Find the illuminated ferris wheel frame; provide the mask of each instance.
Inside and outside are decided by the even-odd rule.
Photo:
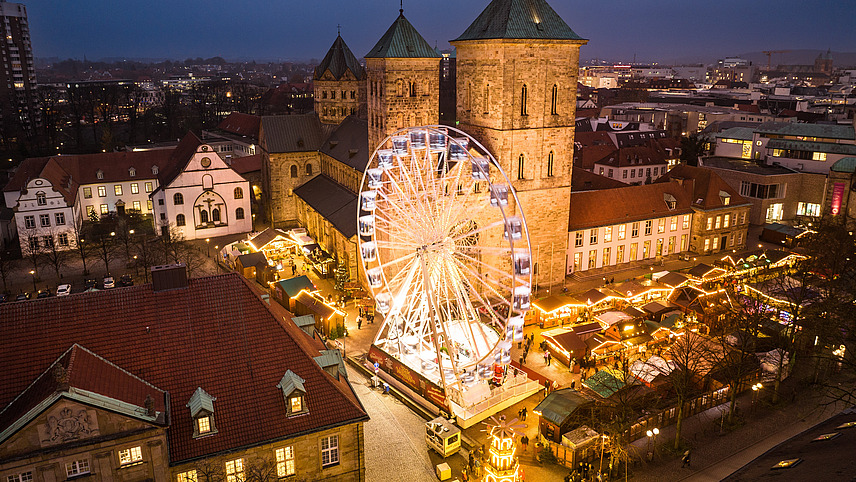
[[[531,255],[528,229],[516,194],[506,174],[486,148],[460,130],[444,126],[423,126],[402,129],[387,137],[372,154],[361,183],[357,209],[359,255],[365,277],[384,320],[374,344],[430,379],[439,379],[443,387],[463,390],[477,381],[494,377],[494,364],[508,365],[512,342],[523,339],[524,313],[529,309],[531,290]],[[517,215],[510,215],[512,201]]]

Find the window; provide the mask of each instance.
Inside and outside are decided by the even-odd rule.
[[[728,228],[730,223],[730,214],[725,214],[723,218],[723,228]]]
[[[827,159],[827,153],[823,152],[814,152],[813,151],[812,160],[819,161],[826,161]]]
[[[125,465],[138,462],[142,460],[142,452],[140,446],[130,448],[121,450],[118,452],[120,465]]]
[[[682,229],[688,229],[690,224],[690,215],[688,214],[683,216],[682,225]]]
[[[234,190],[234,199],[242,199],[243,197],[243,191],[241,187],[236,187]]]
[[[582,231],[579,231],[575,233],[575,247],[582,247],[583,245],[583,238],[584,236]]]
[[[766,215],[766,219],[767,223],[776,222],[782,220],[783,216],[783,203],[776,203],[770,205],[767,210]]]
[[[554,176],[554,153],[555,152],[551,151],[548,155],[547,170],[547,176],[550,177]]]
[[[100,169],[96,171],[96,178],[100,180],[104,178],[103,174],[103,170],[102,172]]]
[[[139,184],[137,183],[131,183],[130,186],[132,195],[133,194],[138,194],[139,192]]]
[[[109,210],[108,209],[108,205],[106,204],[101,204],[100,206],[100,210],[101,214],[108,214]]]
[[[307,163],[305,167],[305,171],[307,176],[309,176],[313,175],[313,167],[311,163]]]
[[[130,167],[128,171],[129,171],[129,177],[135,177],[136,175],[136,170],[134,167]]]
[[[609,226],[604,228],[604,242],[611,242],[612,240],[612,235],[613,227]]]
[[[650,240],[646,240],[645,242],[644,240],[643,246],[642,259],[647,259],[650,255],[650,250],[651,242]]]
[[[630,169],[630,178],[635,178],[635,169]]]
[[[681,234],[681,245],[680,247],[681,251],[686,251],[688,248],[688,244],[687,246],[688,240],[688,236],[687,234],[683,234],[682,236]]]
[[[197,482],[197,474],[196,470],[191,470],[177,474],[177,482]]]
[[[626,236],[626,226],[627,225],[623,224],[618,227],[618,240],[624,240]]]
[[[196,419],[197,430],[199,435],[210,433],[211,429],[210,417],[206,416],[203,416]]]
[[[66,464],[66,472],[68,477],[72,477],[77,475],[86,474],[90,473],[90,467],[88,459],[79,459]]]
[[[294,450],[292,446],[281,448],[275,450],[275,454],[277,475],[279,478],[295,475],[295,469]]]
[[[139,201],[133,201],[132,204],[132,209],[138,212],[141,211],[141,202]]]
[[[611,255],[610,251],[611,251],[610,247],[606,247],[605,249],[604,247],[603,253],[602,266],[608,266],[610,263],[610,259]]]
[[[660,238],[661,239],[657,239],[655,251],[655,255],[660,257],[663,253],[664,239]]]
[[[677,223],[678,217],[676,216],[672,216],[670,222],[670,231],[675,231],[677,228]]]
[[[741,214],[740,220],[740,224],[745,224],[746,222],[746,211],[743,211]]]
[[[820,216],[820,204],[808,203],[803,202],[799,202],[797,208],[797,215],[806,216],[813,216],[815,217]]]
[[[29,245],[29,249],[31,252],[35,252],[39,250],[39,242],[38,238],[39,237],[33,236],[29,238],[28,237]]]
[[[711,230],[713,225],[713,217],[708,217],[707,219],[706,230]]]
[[[58,241],[58,242],[60,246],[69,246],[68,235],[67,233],[61,233],[57,235]]]
[[[715,229],[720,229],[721,227],[721,216],[716,216],[715,221]]]
[[[554,84],[552,87],[551,96],[551,114],[553,115],[557,115],[557,103],[558,89],[557,85]]]
[[[292,165],[291,167],[290,165],[290,177],[293,178],[297,178],[298,176],[298,168],[296,165]]]
[[[115,195],[120,196],[121,196],[123,192],[122,185],[115,185],[114,187],[114,191]]]
[[[92,191],[91,187],[84,187],[83,190],[84,198],[86,198],[87,199],[92,198]]]
[[[65,214],[60,212],[61,213],[55,213],[55,224],[59,226],[60,225],[65,225]]]
[[[173,197],[174,203],[174,205],[183,205],[183,195],[180,193],[175,193]]]
[[[91,219],[93,215],[95,212],[95,206],[91,205],[87,205],[86,208],[87,212],[87,216]]]
[[[106,187],[104,186],[98,186],[97,188],[99,197],[106,197]]]
[[[235,218],[239,220],[244,219],[245,216],[244,209],[239,207],[239,208],[236,209]]]
[[[45,192],[37,192],[36,195],[37,205],[42,206],[46,205],[47,204]]]
[[[289,398],[290,403],[290,413],[297,413],[303,411],[303,397],[298,394]]]
[[[597,252],[597,250],[590,250],[589,252],[587,269],[592,269],[596,268]]]
[[[153,183],[151,182],[145,182],[144,188],[145,186],[145,192],[148,193],[152,192],[153,188]]]
[[[710,247],[710,240],[709,238],[705,238],[704,241],[704,252],[709,251]]]
[[[636,223],[632,223],[631,232],[631,237],[635,238],[639,236],[639,222],[634,222]]]
[[[326,437],[321,438],[321,448],[322,468],[340,463],[339,462],[338,435],[333,435]]]
[[[43,236],[43,243],[45,248],[50,249],[54,247],[54,241],[52,235],[47,235],[49,236]]]
[[[32,482],[33,478],[32,476],[32,472],[25,472],[17,474],[9,475],[7,478],[7,482]]]
[[[219,208],[214,208],[212,211],[212,221],[215,222],[219,222],[221,221],[220,210]]]
[[[741,195],[761,199],[767,199],[783,197],[784,195],[784,191],[783,186],[781,189],[779,184],[774,184],[766,185],[753,183],[746,181],[741,181]]]
[[[713,239],[712,247],[714,250],[719,249],[719,238],[718,236],[714,236]]]
[[[611,169],[608,169],[608,171],[607,176],[611,178],[613,177],[613,169],[609,168]]]
[[[644,233],[646,236],[651,235],[652,231],[653,222],[652,220],[648,220],[646,221],[645,222],[645,231]]]
[[[625,179],[628,177],[628,172],[625,168],[625,170],[622,170],[622,178]]]
[[[671,236],[669,239],[667,250],[665,254],[675,253],[675,248],[676,238],[675,236]]]
[[[742,246],[743,242],[743,233],[741,232],[740,231],[737,235],[737,244],[738,246]]]
[[[239,458],[231,461],[227,461],[225,465],[226,473],[226,482],[244,482],[244,474],[243,459]]]
[[[597,244],[598,240],[598,229],[591,229],[590,232],[590,245],[594,245]]]
[[[166,221],[166,213],[162,212],[158,214],[161,221]]]
[[[50,222],[50,218],[49,214],[41,214],[40,216],[39,214],[40,223],[41,227],[48,227],[51,225]]]
[[[620,244],[617,248],[616,259],[616,264],[622,263],[624,262],[624,258],[625,246]]]
[[[521,89],[521,115],[524,116],[528,115],[527,108],[528,92],[526,84],[524,84]]]
[[[582,253],[578,252],[574,254],[574,262],[573,269],[574,271],[578,271],[580,269],[582,260]]]
[[[525,159],[524,154],[521,153],[518,158],[518,180],[521,180],[525,178],[524,175],[524,169]]]
[[[629,261],[635,261],[637,258],[638,243],[632,243],[630,247],[630,252]]]
[[[666,218],[660,218],[658,221],[658,234],[661,234],[665,232],[666,228]]]
[[[200,219],[201,223],[208,223],[209,218],[207,210],[201,210],[200,213]]]
[[[185,215],[183,214],[178,214],[176,217],[176,226],[185,226],[186,222]]]

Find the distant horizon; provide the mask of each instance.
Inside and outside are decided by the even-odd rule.
[[[215,0],[168,1],[90,0],[83,2],[57,2],[53,0],[25,0],[34,57],[67,59],[134,58],[177,59],[220,56],[224,58],[282,61],[321,59],[336,38],[337,29],[358,59],[366,54],[398,16],[399,0],[364,0],[360,2],[325,0],[292,3],[249,0],[240,3]],[[853,8],[848,2],[821,0],[810,5],[796,0],[758,0],[754,2],[722,0],[713,5],[677,0],[657,0],[653,2],[635,2],[628,0],[605,0],[595,3],[578,0],[547,0],[550,5],[578,35],[590,41],[581,51],[582,59],[610,59],[621,62],[697,63],[739,54],[766,50],[813,50],[852,51],[856,45],[856,29],[852,29]],[[413,2],[405,0],[403,13],[429,43],[443,49],[469,26],[488,4],[489,0]]]

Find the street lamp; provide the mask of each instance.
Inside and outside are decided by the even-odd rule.
[[[608,437],[607,435],[601,435],[602,443],[602,447],[599,466],[599,474],[602,473],[602,468],[604,451],[605,447],[605,442]]]
[[[138,276],[139,276],[138,264],[137,262],[138,256],[136,255],[133,256],[135,271],[135,275]]]
[[[656,448],[656,438],[660,431],[656,427],[650,430],[647,430],[646,434],[648,438],[648,454],[649,460],[653,460],[653,455],[652,444],[653,442],[653,447]]]
[[[763,387],[762,383],[758,382],[760,383],[753,384],[750,388],[754,391],[753,392],[751,400],[751,406],[752,410],[754,410],[754,406],[757,399],[759,395],[759,392]]]
[[[207,255],[210,259],[210,238],[207,238],[205,239],[207,251]]]
[[[37,292],[36,279],[36,274],[35,270],[30,270],[30,274],[32,275],[32,279],[33,283],[34,293]]]

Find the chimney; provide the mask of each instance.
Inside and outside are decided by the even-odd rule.
[[[186,265],[183,263],[158,266],[151,267],[152,287],[155,292],[175,289],[186,288],[188,285]]]

